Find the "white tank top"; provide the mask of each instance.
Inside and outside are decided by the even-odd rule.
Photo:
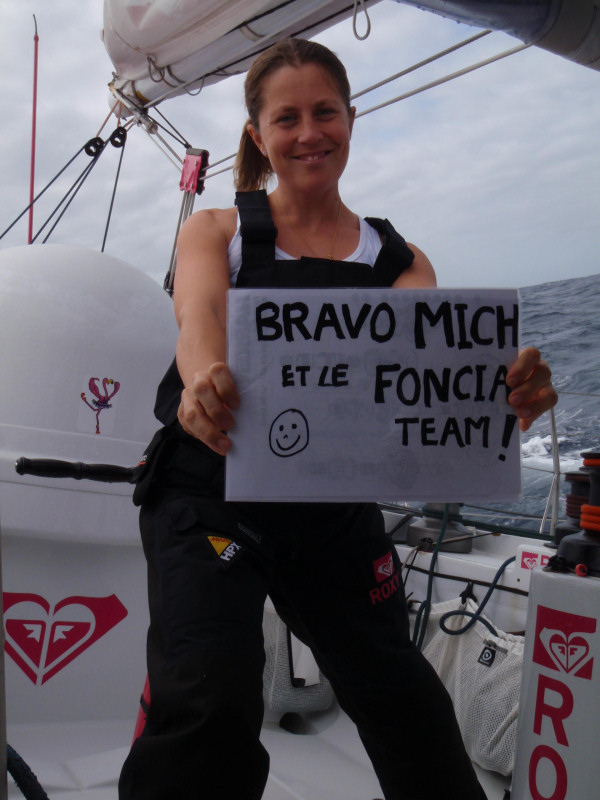
[[[359,217],[360,229],[360,237],[358,246],[354,252],[344,260],[351,262],[359,262],[373,266],[382,245],[379,233],[363,219]],[[239,214],[238,216],[238,225],[235,233],[228,247],[228,256],[230,272],[230,283],[234,287],[242,260],[242,243],[240,229]],[[276,247],[274,256],[278,260],[297,260],[294,256],[290,255]]]

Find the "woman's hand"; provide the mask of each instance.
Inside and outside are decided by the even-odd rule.
[[[517,359],[510,368],[507,374],[506,383],[512,391],[508,397],[508,402],[513,408],[519,420],[520,431],[527,431],[533,422],[543,413],[551,408],[556,404],[558,397],[551,380],[551,371],[547,363],[542,359],[539,351],[533,347],[528,347],[521,351]]]
[[[231,444],[227,434],[235,424],[231,411],[235,411],[239,406],[239,396],[233,378],[227,365],[221,362],[213,363],[206,371],[195,372],[191,385],[183,390],[178,411],[178,419],[184,430],[189,434],[200,440],[218,454],[225,456]]]

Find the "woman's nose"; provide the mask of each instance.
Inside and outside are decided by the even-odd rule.
[[[301,118],[300,127],[298,133],[298,140],[304,143],[308,143],[319,140],[321,138],[322,134],[317,121],[311,116]]]

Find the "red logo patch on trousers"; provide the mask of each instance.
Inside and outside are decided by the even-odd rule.
[[[42,596],[30,593],[4,593],[5,650],[33,683],[40,686],[76,658],[127,616],[127,610],[114,594],[104,598],[74,596],[65,598],[53,606]]]
[[[374,561],[373,566],[375,576],[378,586],[370,590],[369,594],[372,605],[383,602],[399,590],[399,577],[394,564],[392,552],[391,551],[381,558]]]

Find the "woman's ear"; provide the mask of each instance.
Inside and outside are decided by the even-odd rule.
[[[352,106],[349,111],[349,125],[350,135],[352,134],[356,113],[356,107]]]
[[[266,156],[266,149],[263,142],[260,132],[252,123],[247,123],[246,129],[250,137],[258,148],[262,155]]]

